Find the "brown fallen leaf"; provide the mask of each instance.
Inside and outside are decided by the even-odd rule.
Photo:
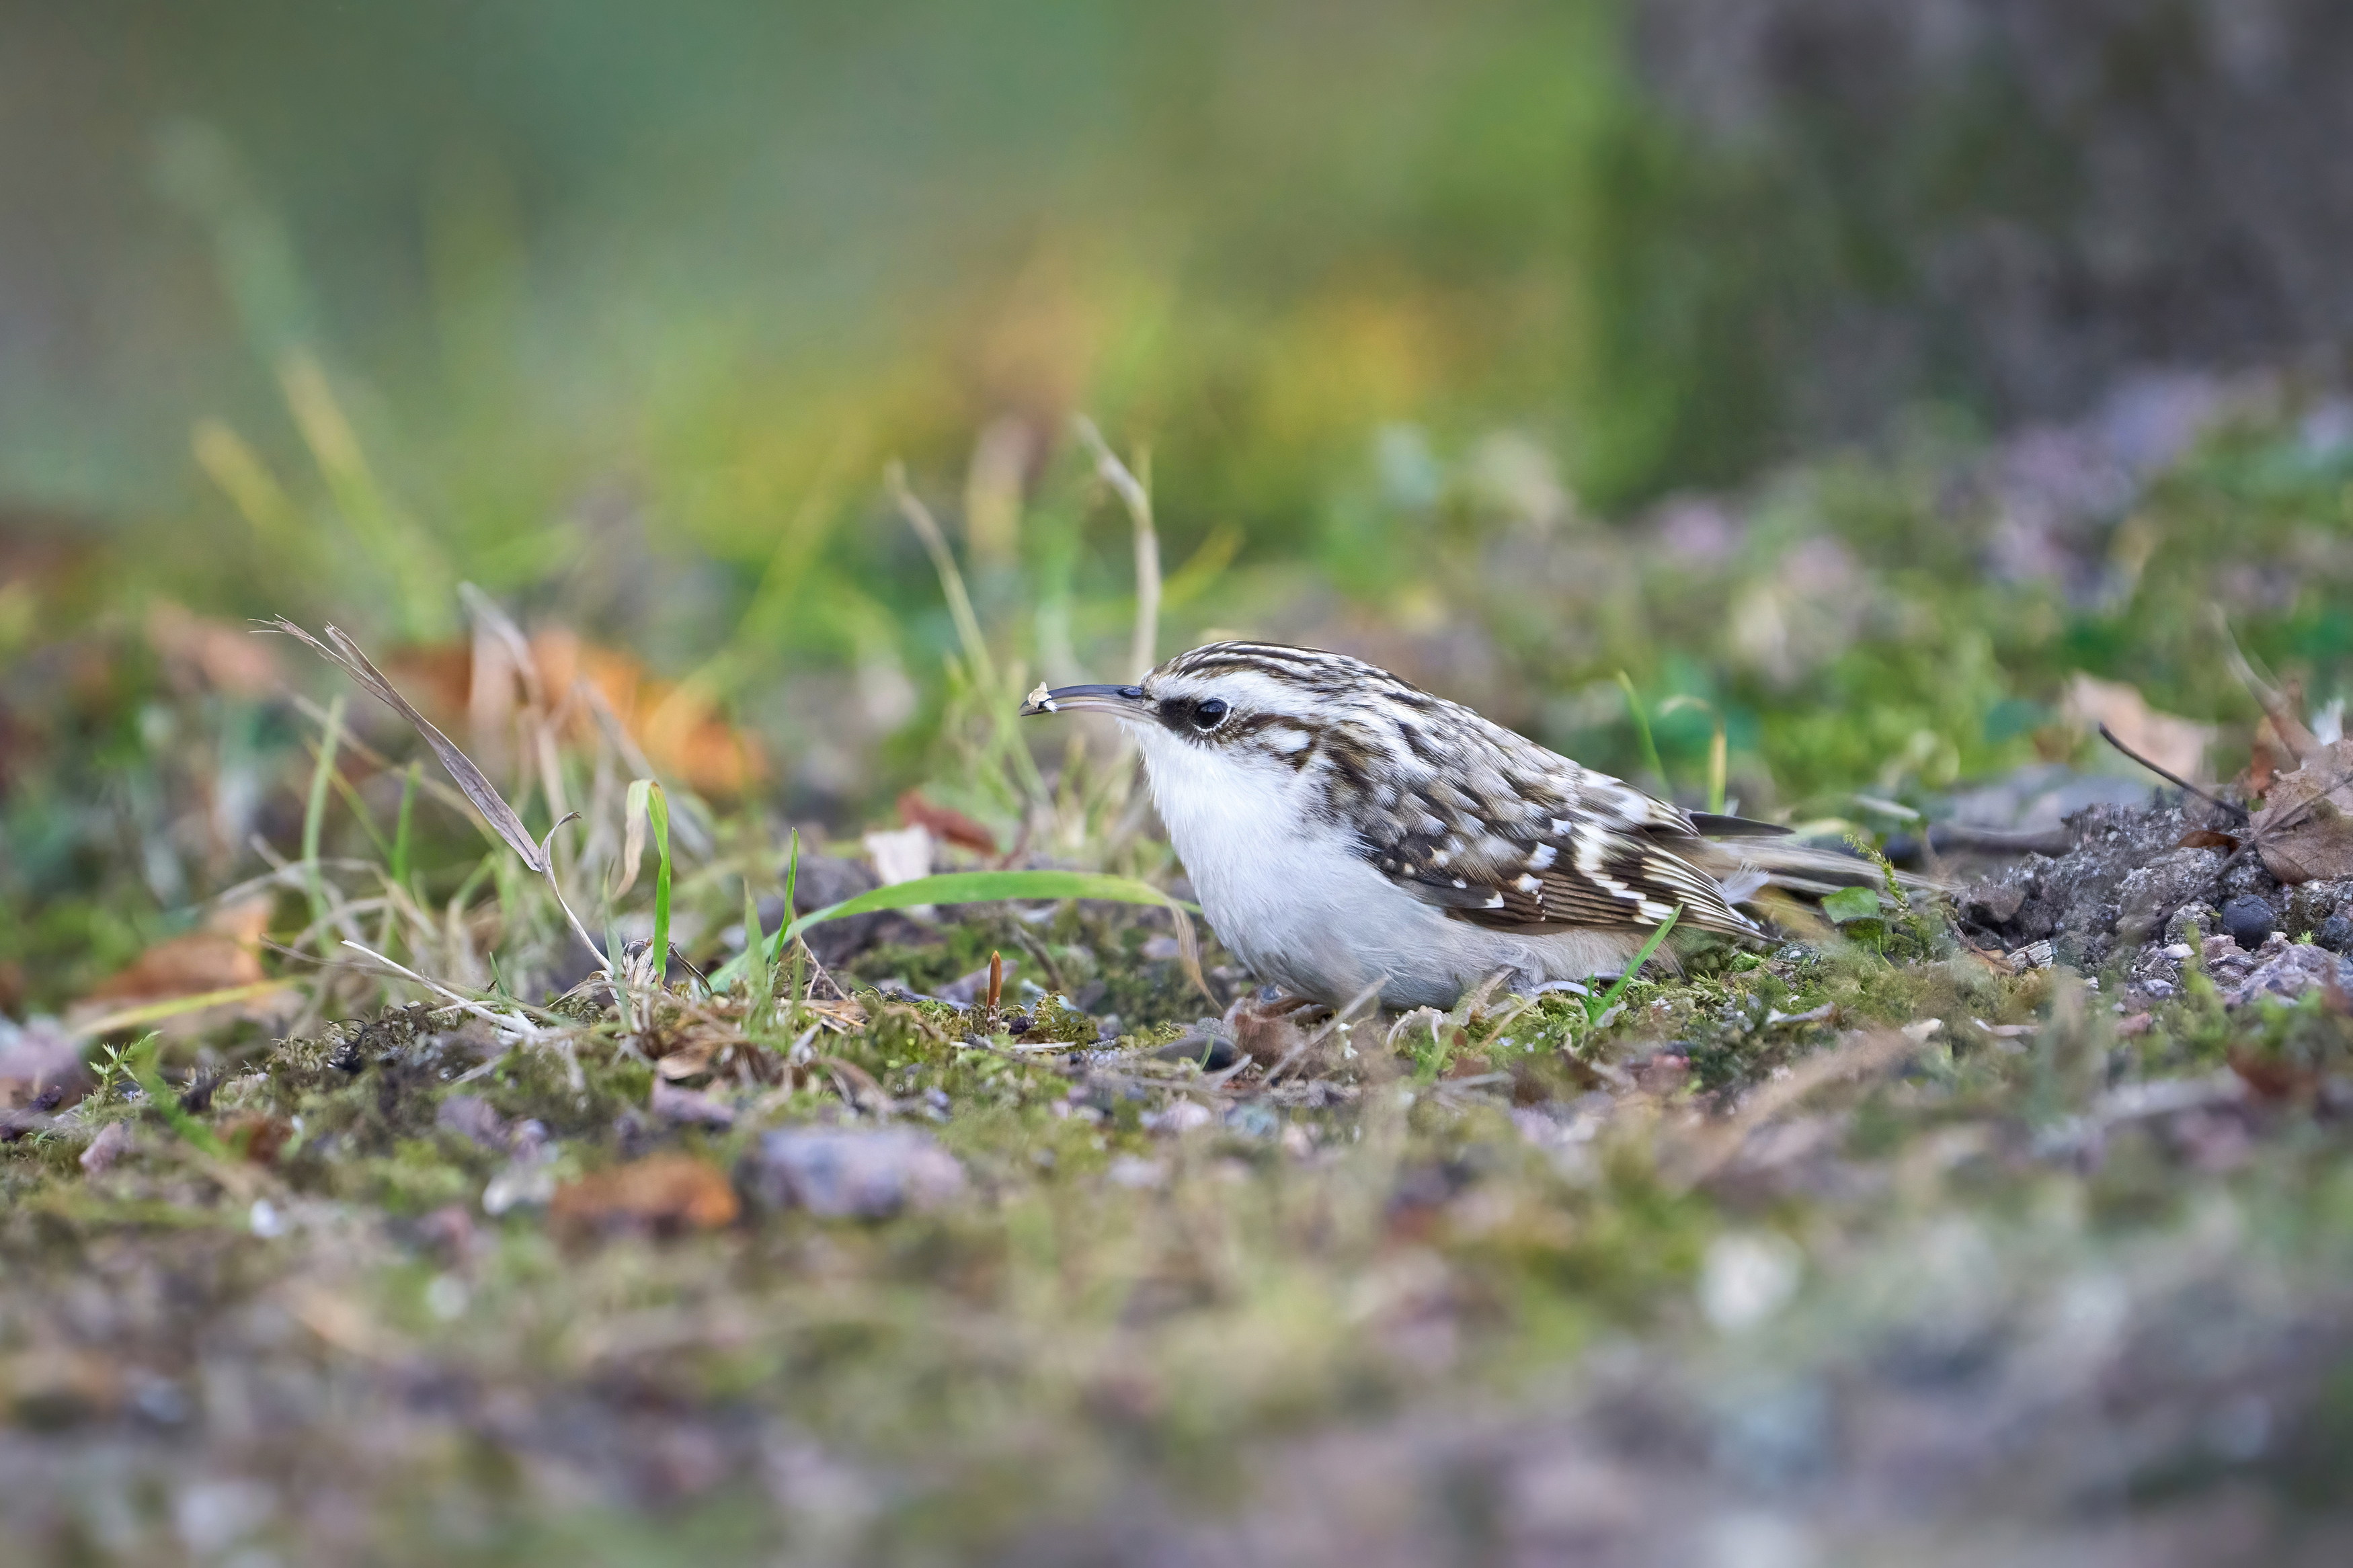
[[[2128,684],[2102,680],[2080,671],[2072,677],[2062,700],[2062,712],[2068,721],[2089,732],[2106,726],[2129,749],[2173,773],[2194,777],[2201,771],[2205,751],[2214,737],[2214,728],[2152,709],[2139,691]]]
[[[2179,848],[2218,848],[2235,852],[2241,846],[2241,840],[2232,835],[2211,829],[2200,828],[2186,833],[2179,842]]]
[[[741,1206],[729,1179],[715,1167],[683,1154],[660,1154],[588,1174],[558,1189],[550,1205],[550,1218],[558,1228],[576,1235],[620,1232],[641,1232],[661,1235],[725,1226],[735,1220]]]
[[[171,601],[158,600],[150,606],[145,627],[149,641],[162,659],[167,679],[180,690],[214,689],[246,698],[264,697],[275,691],[282,679],[274,653],[232,623],[201,616]]]
[[[132,964],[100,983],[88,994],[87,1002],[111,1004],[165,999],[252,984],[267,978],[258,957],[233,937],[217,932],[198,931],[164,941],[148,948]]]
[[[67,1011],[68,1021],[79,1031],[105,1026],[104,1021],[134,1008],[247,987],[249,994],[158,1021],[153,1026],[174,1037],[191,1036],[238,1017],[268,1020],[283,1016],[291,1001],[287,992],[258,994],[268,983],[257,952],[268,927],[273,899],[266,894],[213,909],[201,930],[151,945],[133,963],[101,982]]]
[[[2275,778],[2262,810],[2254,815],[2251,826],[2264,868],[2284,885],[2353,877],[2353,740],[2341,740],[2317,748],[2296,772]]]
[[[925,827],[935,839],[994,857],[1000,847],[988,829],[960,811],[931,802],[917,790],[907,790],[897,799],[896,805],[902,826]]]

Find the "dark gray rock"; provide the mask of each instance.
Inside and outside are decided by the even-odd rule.
[[[2010,882],[1989,879],[1972,886],[1964,891],[1959,901],[1961,912],[1965,917],[1986,926],[1999,928],[2014,920],[2027,900],[2027,889]]]
[[[2344,915],[2332,915],[2316,929],[2314,936],[2315,944],[2339,953],[2353,953],[2353,919]]]
[[[2222,931],[2249,952],[2260,949],[2277,926],[2276,913],[2268,903],[2255,897],[2242,895],[2231,900],[2222,906],[2221,919]]]

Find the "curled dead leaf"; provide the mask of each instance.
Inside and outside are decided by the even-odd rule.
[[[2353,877],[2353,740],[2342,739],[2316,749],[2299,770],[2274,780],[2263,809],[2254,815],[2251,825],[2264,868],[2284,885]]]

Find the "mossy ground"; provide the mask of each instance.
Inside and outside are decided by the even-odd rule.
[[[2017,1541],[2055,1550],[2168,1519],[2221,1517],[2273,1543],[2343,1542],[2341,1435],[2353,1422],[2353,1197],[2342,1101],[2353,1024],[2321,1001],[2226,1017],[2208,993],[2185,995],[2135,1040],[2071,973],[2000,974],[1928,918],[1880,942],[1697,954],[1680,977],[1636,982],[1600,1026],[1575,997],[1358,1025],[1303,1078],[1212,1075],[1154,1054],[1185,1013],[1101,1046],[1075,1010],[1031,1004],[1038,1037],[981,1037],[974,1011],[860,993],[866,1021],[822,1041],[840,1072],[797,1071],[781,1058],[698,1080],[736,1114],[726,1129],[670,1123],[649,1105],[665,1024],[624,1046],[610,1016],[565,1046],[498,1049],[484,1028],[412,1010],[253,1051],[195,1113],[224,1150],[207,1154],[117,1086],[0,1156],[11,1538],[60,1558],[680,1562],[765,1553],[793,1561],[1199,1561],[1240,1543],[1294,1561],[1341,1561],[1381,1521],[1377,1562],[1544,1553],[1574,1538],[1625,1557],[1694,1550],[1760,1516],[1830,1560],[1962,1552],[1989,1495]],[[773,1126],[927,1127],[968,1173],[961,1198],[879,1220],[755,1208],[711,1228],[659,1215],[560,1224],[538,1200],[483,1212],[523,1136],[554,1184],[676,1153],[728,1180]],[[1065,915],[1060,936],[1098,935],[1097,975],[1137,996],[1166,994],[1134,921]],[[2265,1099],[2222,1064],[2233,1054],[2285,1052],[2310,1067],[2303,1088]],[[111,1122],[132,1129],[129,1152],[94,1174],[78,1158]],[[993,938],[986,922],[944,932],[943,972]],[[1619,1500],[1577,1500],[1578,1468],[1600,1468]]]

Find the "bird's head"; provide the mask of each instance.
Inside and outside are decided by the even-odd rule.
[[[1190,773],[1217,765],[1302,767],[1328,736],[1393,690],[1430,700],[1386,672],[1347,656],[1261,643],[1225,642],[1208,645],[1170,658],[1136,683],[1082,685],[1033,690],[1021,711],[1026,714],[1084,711],[1108,712],[1134,735],[1152,766],[1178,763]]]

